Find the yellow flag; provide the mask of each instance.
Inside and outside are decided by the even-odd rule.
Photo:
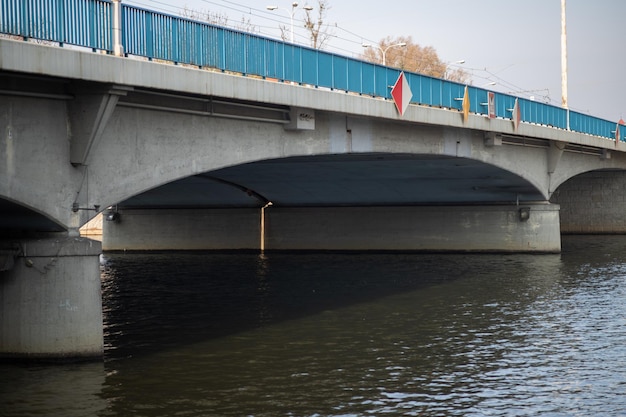
[[[467,122],[469,116],[470,106],[470,100],[469,95],[468,88],[469,87],[465,86],[463,101],[462,103],[463,117],[464,122]]]

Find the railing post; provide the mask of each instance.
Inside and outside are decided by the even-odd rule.
[[[113,36],[113,51],[115,56],[124,56],[124,51],[122,43],[122,8],[121,6],[122,0],[113,0],[113,20],[112,24]]]
[[[30,37],[31,33],[30,34],[29,19],[29,14],[28,5],[26,1],[21,2],[21,18],[19,34],[26,40]]]

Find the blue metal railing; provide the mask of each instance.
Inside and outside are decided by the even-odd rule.
[[[397,80],[400,70],[331,53],[292,44],[252,34],[123,4],[119,18],[115,16],[113,2],[106,0],[0,0],[0,33],[92,48],[112,53],[115,49],[113,31],[117,24],[121,29],[121,49],[125,54],[219,69],[225,71],[258,76],[377,97],[391,98],[390,87]],[[551,105],[501,93],[495,93],[495,115],[500,118],[511,119],[516,99],[521,112],[521,121],[563,129],[614,140],[617,123]],[[464,84],[413,73],[404,73],[413,93],[412,103],[461,110]],[[470,112],[487,115],[488,90],[469,86]],[[626,141],[626,126],[620,129],[619,141]]]
[[[47,41],[77,45],[101,50],[112,51],[111,25],[112,19],[111,2],[102,0],[1,0],[0,5],[0,32],[13,35]]]

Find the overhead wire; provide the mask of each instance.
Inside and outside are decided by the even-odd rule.
[[[252,16],[256,20],[250,22],[250,29],[259,35],[274,38],[281,27],[258,23],[258,19],[282,25],[283,29],[290,30],[291,14],[289,16],[271,11],[250,6],[231,0],[197,0],[202,3],[220,8],[234,11],[242,14],[242,19],[247,15]],[[496,83],[497,88],[493,89],[504,90],[510,94],[525,94],[534,92],[547,91],[546,95],[541,96],[546,102],[553,102],[547,88],[531,90],[521,87],[503,78],[493,71],[487,68],[469,68],[464,66],[449,64],[450,67],[459,68],[469,73],[472,78],[472,84],[474,84],[474,78],[490,83]],[[126,4],[133,4],[142,7],[149,7],[155,10],[172,14],[177,14],[183,16],[186,11],[194,12],[204,16],[205,20],[209,20],[212,16],[210,10],[197,10],[191,9],[186,5],[173,5],[165,0],[126,0]],[[329,39],[335,39],[349,45],[361,48],[364,43],[376,44],[380,41],[370,39],[366,36],[362,36],[335,23],[325,25],[325,29],[335,29],[343,33],[343,37],[333,32],[327,33]],[[327,51],[355,57],[361,57],[362,53],[356,51],[348,46],[340,47],[329,42],[326,46]],[[241,30],[240,26],[244,21],[230,18],[225,14],[216,13],[226,25],[237,30]],[[302,35],[301,31],[294,31],[294,38],[299,42],[305,42],[309,40],[308,36]],[[303,26],[305,21],[294,14],[293,19],[295,23]],[[485,77],[481,73],[487,74]]]
[[[220,2],[208,0],[198,0],[204,3],[226,9],[235,11],[244,15],[250,15],[260,19],[276,23],[288,27],[291,22],[291,17],[266,10],[243,5],[232,1],[224,0]],[[127,0],[127,4],[138,5],[144,7],[151,7],[158,11],[183,15],[186,10],[196,12],[208,19],[212,16],[209,11],[188,9],[187,5],[175,6],[165,2],[157,0],[150,0],[149,3],[145,3],[149,0]],[[258,29],[260,34],[271,36],[275,36],[277,27],[260,24],[254,21],[250,26]],[[218,15],[226,22],[228,26],[236,28],[241,24],[240,20],[233,19],[225,15]],[[361,42],[357,42],[353,40],[341,37],[333,33],[329,33],[329,38],[335,38],[348,43],[361,46]],[[334,50],[354,55],[354,51],[332,45],[327,45]],[[308,38],[295,30],[294,37],[303,40],[308,40]],[[327,24],[325,27],[331,29],[336,28],[349,33],[353,33],[335,25]],[[303,27],[305,21],[294,15],[294,21]],[[356,37],[360,36],[352,34]]]

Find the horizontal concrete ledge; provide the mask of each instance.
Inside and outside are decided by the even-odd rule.
[[[82,352],[60,353],[31,353],[9,352],[0,352],[0,363],[29,363],[56,364],[92,362],[103,362],[103,351],[99,350],[95,352]]]
[[[57,257],[76,256],[98,256],[102,250],[101,242],[81,237],[73,237],[65,236],[61,237],[27,240],[21,242],[22,254],[25,257],[46,257],[53,256]]]
[[[265,223],[261,228],[261,209],[136,210],[120,211],[120,223],[105,222],[103,229],[103,249],[112,251],[127,250],[259,250],[263,241],[265,250],[354,251],[422,251],[453,252],[521,252],[560,253],[559,206],[550,204],[528,204],[530,205],[407,207],[320,207],[292,208],[270,207],[265,210]]]

